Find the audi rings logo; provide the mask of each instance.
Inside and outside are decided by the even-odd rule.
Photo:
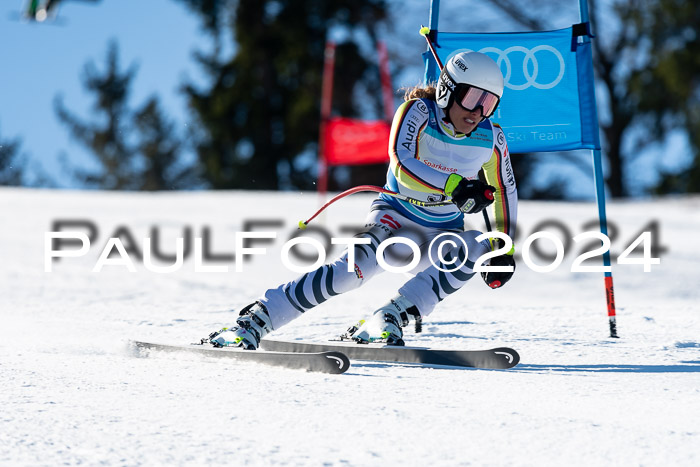
[[[504,81],[505,87],[515,90],[524,90],[531,86],[540,89],[550,89],[558,85],[565,73],[565,62],[560,52],[554,47],[547,45],[540,45],[531,49],[521,46],[512,46],[504,50],[494,47],[484,47],[478,51],[489,55],[493,58],[493,54],[497,55],[496,62],[504,73]],[[522,74],[524,83],[513,76],[514,72],[520,64],[522,60]],[[540,67],[558,71],[555,77],[552,72],[547,76],[541,76]],[[473,51],[469,49],[460,49],[451,54],[449,58],[456,53]]]

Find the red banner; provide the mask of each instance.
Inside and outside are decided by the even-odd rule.
[[[330,118],[325,125],[325,161],[328,166],[341,165],[354,165],[388,163],[388,150],[390,131],[390,125],[383,121],[364,121],[347,118]]]

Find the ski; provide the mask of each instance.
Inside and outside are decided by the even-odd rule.
[[[504,347],[482,350],[440,350],[417,347],[393,346],[382,344],[358,344],[350,342],[332,341],[323,344],[317,343],[291,342],[262,339],[259,347],[267,351],[286,352],[312,352],[339,351],[346,355],[349,359],[373,361],[431,365],[440,365],[486,369],[507,369],[516,366],[520,360],[519,354],[513,349]]]
[[[139,341],[130,341],[141,355],[150,351],[169,352],[186,352],[219,358],[227,358],[238,361],[253,362],[267,365],[292,369],[303,369],[308,371],[335,374],[342,374],[349,368],[350,364],[348,357],[339,351],[330,349],[317,352],[308,352],[262,351],[243,350],[238,348],[217,348],[202,344],[179,345],[162,344]]]

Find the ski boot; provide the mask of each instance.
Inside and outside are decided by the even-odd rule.
[[[208,338],[202,340],[203,343],[209,342],[215,347],[239,347],[249,350],[256,350],[262,338],[273,330],[270,317],[268,311],[263,304],[259,302],[255,302],[242,309],[236,323],[238,325],[230,328],[224,328],[216,332],[211,333]]]
[[[369,318],[361,321],[356,325],[350,328],[340,339],[351,339],[358,343],[382,342],[389,345],[404,346],[403,335],[402,328],[408,325],[411,320],[416,321],[416,331],[420,332],[421,317],[417,307],[402,295],[398,295],[388,303],[380,308]]]

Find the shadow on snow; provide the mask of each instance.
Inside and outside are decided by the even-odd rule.
[[[558,365],[520,364],[510,371],[559,372],[599,372],[656,373],[691,373],[700,372],[700,362],[690,361],[685,365],[681,364],[667,365],[617,365],[607,364],[585,365]]]
[[[365,368],[427,368],[447,370],[472,371],[522,372],[555,373],[572,373],[587,372],[604,373],[608,372],[619,373],[700,373],[700,361],[685,361],[675,365],[617,365],[607,364],[585,365],[557,365],[535,364],[519,364],[515,367],[510,369],[482,369],[444,365],[431,365],[396,362],[377,362],[352,360],[352,368],[356,369]],[[358,373],[347,372],[356,376],[378,376]]]

